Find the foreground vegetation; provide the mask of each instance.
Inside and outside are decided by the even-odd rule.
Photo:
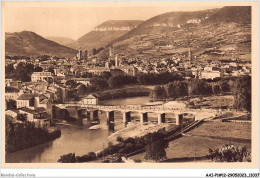
[[[236,162],[251,161],[250,154],[247,150],[247,148],[248,147],[244,146],[240,148],[241,147],[236,147],[232,144],[230,143],[222,146],[222,148],[213,150],[214,149],[209,148],[209,154],[207,157],[213,161],[220,162]]]
[[[61,132],[60,130],[56,130],[50,133],[49,133],[47,129],[43,128],[37,128],[34,123],[26,121],[23,123],[14,123],[10,118],[6,117],[6,121],[5,130],[6,134],[5,145],[6,149],[5,147],[6,152],[13,152],[17,151],[34,146],[50,141],[51,141],[61,136]]]

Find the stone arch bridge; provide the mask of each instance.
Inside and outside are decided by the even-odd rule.
[[[90,120],[98,120],[98,111],[102,111],[106,112],[107,120],[108,123],[113,123],[114,119],[115,111],[120,111],[123,116],[123,123],[127,123],[131,121],[131,112],[138,112],[140,117],[140,123],[142,124],[148,121],[148,113],[153,113],[157,114],[158,124],[165,123],[165,115],[168,113],[174,113],[176,117],[176,125],[182,124],[183,120],[183,116],[186,114],[191,114],[194,116],[193,120],[199,120],[213,118],[218,114],[218,110],[210,109],[197,109],[181,108],[165,107],[162,105],[153,106],[129,105],[119,106],[97,105],[87,105],[80,103],[68,103],[64,104],[53,104],[53,111],[52,116],[57,116],[57,112],[62,109],[67,111],[70,117],[79,118],[79,115],[84,115],[84,114],[89,116]]]

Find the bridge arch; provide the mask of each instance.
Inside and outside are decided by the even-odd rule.
[[[60,119],[68,120],[70,117],[69,111],[66,109],[61,109],[58,111],[57,118]]]

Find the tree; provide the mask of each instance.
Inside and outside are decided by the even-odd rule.
[[[168,146],[168,142],[164,139],[164,135],[158,132],[154,132],[156,133],[151,133],[146,136],[145,135],[146,148],[145,146],[146,152],[145,159],[152,160],[156,161],[156,162],[164,158],[166,158],[166,152],[165,150]]]
[[[14,78],[17,80],[19,80],[23,82],[29,82],[31,79],[31,74],[33,73],[34,69],[34,65],[32,64],[26,64],[22,62],[18,64],[15,71],[14,72]]]
[[[10,75],[14,70],[13,64],[9,64],[5,66],[5,73],[6,75]]]
[[[154,88],[150,93],[150,97],[155,100],[158,99],[162,99],[166,97],[166,92],[164,87],[162,86],[155,86]]]
[[[55,67],[51,66],[48,68],[48,72],[51,72],[52,74],[56,73],[54,72],[54,68]]]
[[[123,143],[124,141],[124,139],[120,136],[118,136],[117,139],[118,142]]]
[[[236,147],[232,144],[231,143],[229,144],[223,145],[222,148],[213,150],[214,149],[209,148],[209,155],[207,155],[208,159],[214,160],[220,162],[241,162],[245,159],[251,156],[247,150],[246,146],[242,147],[243,148]],[[250,161],[250,158],[249,159]]]
[[[42,72],[43,70],[43,68],[38,66],[39,67],[35,67],[34,70],[34,72]]]
[[[77,87],[78,92],[82,94],[85,93],[86,93],[87,89],[86,85],[82,84]]]
[[[175,81],[170,83],[165,87],[166,89],[167,97],[175,99],[179,97],[186,96],[188,95],[188,84],[185,82],[179,81]]]
[[[75,153],[71,153],[67,154],[60,156],[60,159],[57,161],[60,163],[73,163],[78,162],[76,160]]]
[[[77,83],[73,80],[68,80],[66,83],[66,85],[71,85],[69,86],[73,88],[77,86]]]
[[[103,72],[101,76],[105,79],[107,80],[111,77],[111,73],[109,72]]]
[[[109,81],[108,82],[110,87],[113,88],[118,88],[123,86],[124,85],[124,81],[121,79],[124,79],[120,76],[113,76],[115,77],[110,77]]]
[[[249,76],[245,77],[243,77],[239,79],[236,80],[234,88],[234,100],[235,98],[234,104],[235,108],[239,110],[245,110],[249,112],[251,112],[251,77]]]
[[[107,80],[106,80],[101,77],[96,77],[98,76],[91,78],[90,82],[91,84],[92,85],[98,89],[98,90],[102,90],[108,87],[108,84]]]
[[[23,122],[27,120],[27,115],[25,114],[18,114],[17,116],[17,120],[22,121],[23,121]]]
[[[93,55],[97,54],[97,52],[96,48],[94,48],[93,47],[92,52]]]
[[[202,80],[194,80],[190,82],[191,92],[192,95],[208,95],[212,94],[212,89],[211,85],[209,85],[206,81]]]
[[[221,87],[217,84],[212,86],[213,90],[212,88],[213,91],[213,94],[217,95],[221,93]]]
[[[221,85],[220,83],[222,91],[223,93],[228,92],[230,92],[230,87],[228,83],[224,81],[222,83],[221,81]]]

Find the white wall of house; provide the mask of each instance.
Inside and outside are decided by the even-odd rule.
[[[83,101],[84,104],[89,105],[97,105],[98,103],[98,98],[85,98]]]
[[[24,107],[30,108],[29,104],[29,100],[17,100],[17,108],[21,108]]]

